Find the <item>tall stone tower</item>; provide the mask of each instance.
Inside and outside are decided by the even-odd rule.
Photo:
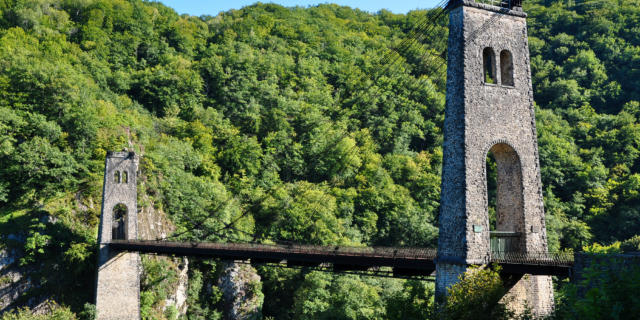
[[[467,0],[452,0],[449,27],[447,86],[444,137],[441,207],[439,222],[440,231],[438,247],[436,293],[440,297],[444,297],[447,290],[469,266],[487,264],[492,254],[492,236],[498,234],[507,235],[510,244],[506,250],[524,253],[539,253],[547,251],[547,243],[534,112],[526,21],[526,15],[522,10],[519,2],[496,2],[498,7]],[[546,314],[553,306],[553,291],[550,277],[525,275],[509,291],[511,309],[527,306],[536,314]],[[489,152],[493,154],[497,167],[496,227],[492,233],[489,223],[486,169],[486,159]]]
[[[106,157],[104,181],[102,211],[98,237],[99,243],[98,269],[96,291],[97,320],[112,320],[140,319],[140,258],[138,253],[110,252],[107,244],[113,239],[122,239],[137,240],[137,197],[136,178],[139,159],[133,152],[109,152]]]

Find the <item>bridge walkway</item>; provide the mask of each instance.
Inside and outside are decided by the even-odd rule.
[[[349,271],[364,271],[374,268],[391,268],[393,277],[428,276],[434,274],[437,254],[436,249],[425,248],[325,246],[303,245],[276,245],[241,243],[209,243],[187,242],[112,240],[109,244],[110,248],[115,250],[166,255],[189,256],[230,260],[248,260],[252,263],[275,263],[280,264],[284,263],[288,266],[301,266],[316,267],[321,265],[331,264],[334,272]],[[564,253],[502,253],[491,257],[490,262],[500,265],[504,274],[516,274],[551,275],[562,277],[570,276],[573,263],[573,255]]]

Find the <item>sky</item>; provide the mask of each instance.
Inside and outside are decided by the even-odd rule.
[[[320,0],[263,0],[260,2],[267,3],[271,2],[286,6],[301,6],[305,7],[322,3],[335,3],[360,9],[365,11],[376,12],[382,9],[386,9],[395,13],[405,13],[414,9],[422,9],[434,7],[439,1],[435,0],[397,0],[393,1],[371,0],[332,0],[334,1]],[[232,9],[238,9],[256,2],[258,0],[161,0],[158,1],[174,9],[181,14],[188,14],[198,16],[205,14],[215,16],[221,11],[226,11]]]

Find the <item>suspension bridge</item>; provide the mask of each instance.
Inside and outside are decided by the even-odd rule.
[[[420,248],[319,246],[296,244],[212,243],[138,240],[136,179],[139,159],[133,152],[117,152],[106,155],[102,213],[99,238],[100,248],[96,295],[98,319],[139,319],[140,253],[203,257],[291,267],[321,268],[331,272],[357,272],[402,277],[435,277],[436,296],[446,297],[447,291],[471,265],[499,264],[503,276],[507,276],[511,305],[515,307],[528,305],[536,316],[548,314],[553,306],[553,287],[550,276],[567,277],[572,275],[573,255],[563,253],[548,253],[531,79],[525,14],[522,10],[520,0],[443,0],[410,34],[409,39],[400,43],[383,61],[386,65],[376,79],[385,74],[412,44],[432,35],[440,18],[449,12],[449,30],[446,67],[447,71],[441,199],[440,204],[438,249]],[[497,168],[496,221],[495,232],[489,225],[486,161],[489,151],[493,154]],[[434,69],[437,74],[445,64],[442,60]],[[433,55],[427,64],[439,55]]]
[[[374,275],[382,275],[400,278],[433,276],[436,268],[437,250],[428,248],[323,246],[293,244],[285,245],[275,245],[244,243],[218,243],[129,240],[111,240],[108,245],[111,250],[166,255],[187,256],[228,260],[247,261],[253,264],[275,264],[288,267],[314,267],[324,271],[365,273],[369,272]],[[573,264],[573,255],[569,253],[542,253],[496,252],[488,260],[490,264],[500,265],[503,274],[553,275],[560,277],[570,277]]]

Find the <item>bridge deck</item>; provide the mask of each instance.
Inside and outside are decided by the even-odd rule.
[[[431,275],[435,270],[436,250],[427,248],[362,247],[295,245],[274,245],[230,243],[203,243],[114,240],[108,244],[114,250],[131,251],[169,255],[192,256],[233,260],[249,260],[253,263],[280,263],[285,262],[292,266],[317,266],[321,264],[330,263],[336,271],[353,270],[357,271],[375,267],[392,267],[394,276],[417,276]],[[500,265],[504,273],[517,274],[552,275],[565,277],[569,276],[573,261],[567,255],[545,254],[502,254],[498,257],[492,257],[491,262]]]

